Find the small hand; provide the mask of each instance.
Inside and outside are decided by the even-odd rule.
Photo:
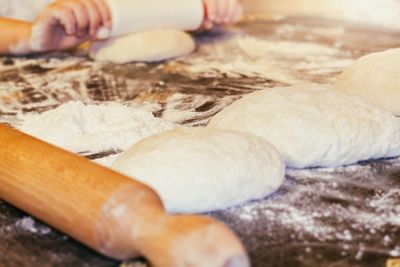
[[[53,50],[63,50],[73,48],[88,40],[95,40],[108,38],[111,26],[111,16],[107,5],[104,0],[58,0],[50,5],[41,13],[33,24],[31,38],[31,49],[36,52],[41,52]]]
[[[206,7],[207,16],[203,23],[202,28],[205,29],[210,29],[214,27],[214,26],[218,26],[226,24],[232,24],[238,22],[242,16],[243,12],[243,9],[240,3],[236,0],[203,0]]]

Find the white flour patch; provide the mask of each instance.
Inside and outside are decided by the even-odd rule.
[[[41,235],[45,235],[51,233],[51,229],[48,227],[35,221],[35,220],[30,217],[24,217],[16,222],[15,225],[20,228],[26,231],[30,231],[29,232]]]
[[[92,73],[96,72],[96,68],[92,62],[86,62],[84,58],[70,56],[64,59],[60,58],[54,58],[44,59],[46,58],[34,59],[13,58],[14,65],[10,66],[0,66],[0,71],[13,73],[17,71],[22,74],[24,68],[37,68],[46,74],[28,73],[22,75],[24,80],[0,82],[1,111],[5,114],[13,114],[9,116],[0,116],[0,123],[18,124],[24,113],[28,113],[32,110],[42,107],[48,109],[51,107],[57,106],[61,103],[71,99],[88,101],[89,97],[85,82],[90,77]],[[32,98],[40,98],[40,101],[34,101],[30,99],[21,100],[19,97],[14,96],[21,96],[23,91],[29,90],[30,87],[35,88],[31,90]]]
[[[152,113],[138,108],[129,107],[118,103],[109,103],[98,105],[85,105],[80,101],[66,103],[57,108],[38,115],[29,115],[22,118],[23,122],[18,128],[26,133],[70,151],[84,155],[92,155],[96,153],[111,151],[111,154],[119,153],[127,149],[133,144],[150,135],[175,128],[176,125],[167,121],[154,117]],[[114,157],[98,160],[101,164],[108,165],[115,156]]]
[[[372,209],[369,211],[360,210],[355,207],[346,208],[340,205],[331,205],[328,209],[318,210],[319,206],[309,203],[308,209],[302,196],[311,192],[322,189],[321,196],[329,196],[333,192],[328,187],[299,185],[296,189],[280,199],[260,204],[247,206],[243,209],[239,216],[248,220],[253,220],[260,216],[267,218],[272,221],[279,221],[279,223],[286,226],[293,227],[301,234],[310,234],[322,241],[327,241],[337,239],[352,239],[350,234],[342,234],[349,231],[338,232],[336,228],[323,224],[323,218],[328,219],[333,217],[351,222],[347,226],[351,228],[363,229],[368,229],[372,233],[381,231],[381,228],[389,224],[400,227],[400,220],[398,216],[400,211],[400,207],[396,204],[400,195],[400,189],[391,189],[387,192],[375,195],[369,199],[360,199],[344,194],[334,196],[339,199],[346,200],[350,202],[366,201],[367,206]],[[301,205],[296,206],[296,202],[301,200]],[[259,213],[261,204],[261,209],[265,209],[262,214]]]

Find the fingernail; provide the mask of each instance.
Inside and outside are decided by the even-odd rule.
[[[96,34],[96,38],[101,39],[105,39],[109,38],[109,37],[111,33],[109,29],[105,27],[101,27],[97,32]]]
[[[66,30],[67,34],[69,35],[73,35],[74,33],[72,28],[70,27],[69,26]]]

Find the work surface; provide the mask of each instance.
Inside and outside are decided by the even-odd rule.
[[[31,58],[0,58],[0,121],[17,125],[26,114],[48,110],[70,100],[80,100],[87,103],[96,103],[104,101],[117,101],[144,108],[165,119],[191,126],[205,125],[210,118],[225,106],[242,96],[255,90],[281,85],[314,82],[331,84],[337,74],[359,56],[369,52],[399,46],[399,33],[330,21],[307,18],[289,18],[277,17],[272,20],[252,19],[224,32],[218,31],[196,37],[199,45],[197,52],[183,59],[157,64],[131,64],[123,65],[101,64],[89,61],[82,51],[73,57],[65,54]],[[237,233],[245,244],[254,266],[385,266],[387,259],[400,257],[400,159],[391,159],[335,169],[289,170],[284,184],[278,192],[264,200],[254,202],[238,207],[209,214],[227,223]],[[104,258],[5,203],[0,201],[0,266],[117,266],[121,264]],[[146,266],[143,262],[134,262],[123,265]]]

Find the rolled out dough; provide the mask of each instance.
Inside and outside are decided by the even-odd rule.
[[[280,155],[275,148],[264,139],[253,134],[202,128],[182,128],[154,135],[143,140],[136,144],[118,158],[112,166],[113,169],[132,177],[150,186],[158,192],[168,211],[180,213],[191,212],[204,212],[221,209],[240,204],[247,201],[264,197],[276,190],[283,183],[285,167]]]
[[[296,168],[313,167],[332,167],[351,164],[364,160],[398,156],[400,152],[400,121],[389,112],[357,96],[351,96],[328,87],[324,87],[320,85],[301,85],[297,86],[267,89],[249,94],[224,109],[211,120],[207,127],[229,130],[235,130],[253,133],[263,137],[278,148],[286,162],[287,166]]]
[[[194,51],[195,47],[195,43],[192,37],[188,34],[182,31],[174,30],[153,30],[155,31],[150,31],[131,34],[125,36],[113,38],[103,41],[95,42],[91,44],[89,49],[90,53],[90,57],[97,61],[111,62],[121,64],[136,61],[148,62],[159,61],[186,55]]]
[[[345,92],[359,95],[372,101],[390,111],[396,115],[400,116],[400,49],[391,49],[389,50],[370,54],[360,58],[351,66],[345,70],[342,74],[338,76],[335,87]]]

